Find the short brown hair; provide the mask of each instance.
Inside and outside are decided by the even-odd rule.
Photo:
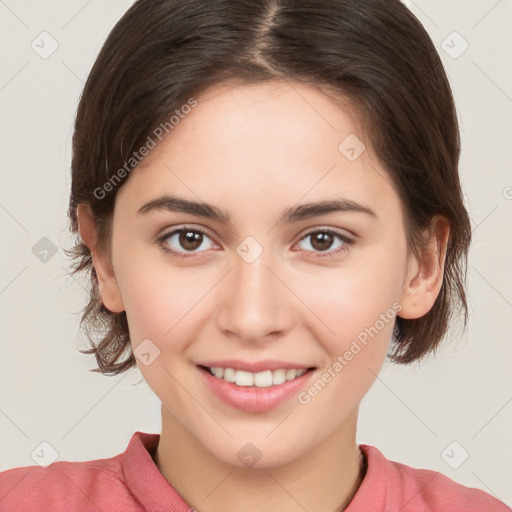
[[[436,215],[444,216],[451,223],[442,288],[431,310],[419,319],[396,319],[391,357],[396,363],[408,364],[435,350],[445,334],[456,305],[463,311],[465,329],[468,315],[465,288],[467,257],[471,239],[471,225],[464,203],[458,173],[460,147],[457,117],[450,86],[435,46],[417,18],[398,0],[138,0],[116,24],[103,46],[90,73],[78,106],[73,139],[72,182],[68,214],[73,234],[78,234],[77,205],[88,204],[97,224],[99,248],[110,256],[111,228],[116,193],[122,183],[106,192],[104,187],[144,143],[155,128],[165,122],[176,109],[214,84],[234,79],[250,85],[275,80],[296,80],[329,90],[356,107],[377,157],[388,172],[404,206],[408,245],[418,257],[421,253],[422,237]],[[89,301],[80,319],[92,348],[82,352],[95,355],[98,369],[91,370],[115,376],[137,365],[131,348],[126,312],[112,313],[103,305],[89,248],[77,237],[75,246],[67,253],[73,258],[72,273],[87,271],[91,285]]]

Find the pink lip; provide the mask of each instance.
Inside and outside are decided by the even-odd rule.
[[[312,367],[312,365],[307,366],[299,363],[288,362],[277,360],[248,361],[238,360],[215,360],[200,362],[199,365],[210,367],[231,368],[235,370],[240,370],[255,373],[268,370],[273,371],[281,369],[307,369]]]
[[[230,383],[214,376],[209,371],[197,366],[198,370],[205,380],[206,384],[213,393],[224,402],[233,407],[247,412],[256,413],[264,412],[277,407],[296,395],[315,372],[313,371],[308,371],[301,376],[293,380],[284,382],[284,383],[263,388],[238,386],[234,383]],[[222,366],[218,361],[216,365]],[[284,368],[281,366],[275,369]]]

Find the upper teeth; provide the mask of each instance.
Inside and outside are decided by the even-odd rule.
[[[268,370],[256,373],[238,370],[230,368],[211,367],[210,370],[214,376],[235,384],[239,386],[246,386],[267,387],[284,383],[286,381],[292,380],[304,374],[308,370],[304,369],[281,369],[273,371]]]

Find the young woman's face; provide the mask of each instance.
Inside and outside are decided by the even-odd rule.
[[[113,224],[112,261],[140,372],[163,403],[163,416],[182,428],[218,459],[243,467],[245,456],[262,457],[257,467],[274,467],[306,454],[335,434],[354,436],[358,404],[375,380],[387,353],[409,266],[401,203],[388,175],[362,143],[369,143],[348,112],[317,90],[303,84],[270,83],[250,86],[221,85],[210,89],[133,173],[117,194]],[[203,215],[190,211],[174,211],[166,196],[203,205]],[[237,385],[211,375],[202,366],[228,368],[226,379],[253,386]],[[279,384],[287,375],[280,369],[311,369],[298,378]],[[336,208],[311,208],[327,201],[340,201]],[[159,199],[161,208],[143,207]],[[344,200],[354,208],[340,208]]]

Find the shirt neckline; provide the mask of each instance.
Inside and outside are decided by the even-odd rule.
[[[133,495],[145,510],[160,510],[164,508],[170,512],[187,512],[191,509],[159,470],[154,460],[155,453],[160,439],[160,434],[148,433],[137,431],[132,436],[122,460],[122,470],[127,484]],[[362,443],[359,447],[366,460],[366,473],[355,495],[343,512],[359,512],[363,510],[384,510],[386,497],[386,460],[377,448]]]
[[[134,496],[146,511],[165,509],[169,512],[187,512],[191,509],[161,473],[153,459],[159,443],[160,434],[148,433],[138,431],[133,434],[122,460],[122,469],[127,485]]]

